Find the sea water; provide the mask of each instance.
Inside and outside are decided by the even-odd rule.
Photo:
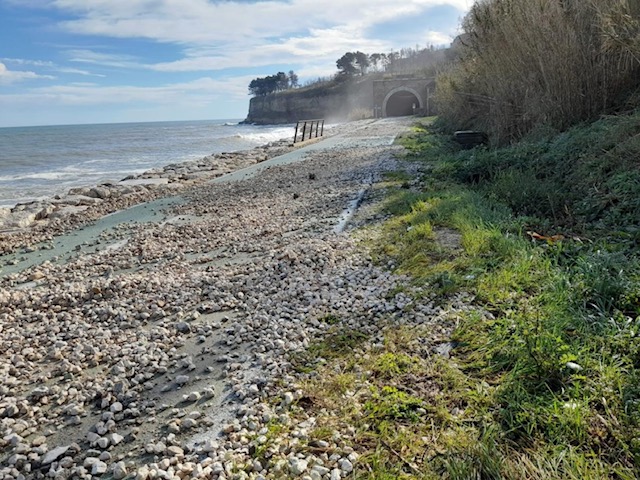
[[[10,207],[17,204],[66,193],[70,187],[95,185],[107,181],[117,181],[129,176],[170,164],[199,159],[215,153],[245,150],[283,138],[293,138],[293,126],[266,126],[240,125],[237,120],[198,121],[166,122],[0,128],[0,207]]]

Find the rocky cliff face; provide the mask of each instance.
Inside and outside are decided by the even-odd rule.
[[[360,82],[347,83],[308,89],[293,90],[276,94],[251,98],[249,112],[245,122],[257,124],[270,124],[293,123],[299,120],[322,118],[329,120],[342,120],[357,116],[365,111],[370,115],[373,107],[373,89],[371,80],[364,80]]]

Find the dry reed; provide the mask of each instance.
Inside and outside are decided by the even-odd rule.
[[[441,118],[450,128],[472,128],[487,131],[496,143],[504,143],[517,139],[541,126],[562,130],[621,105],[640,84],[640,0],[479,0],[463,21],[464,34],[457,46],[459,60],[439,75],[436,95]]]

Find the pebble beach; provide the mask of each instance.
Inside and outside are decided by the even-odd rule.
[[[394,137],[409,130],[411,118],[354,122],[334,131],[327,139],[299,148],[282,141],[246,152],[213,155],[187,164],[175,164],[112,184],[74,189],[64,196],[0,211],[0,479],[267,479],[297,478],[337,480],[350,477],[358,457],[347,431],[335,433],[330,442],[309,437],[315,419],[290,414],[300,396],[289,357],[329,331],[329,315],[375,339],[383,324],[437,324],[439,309],[428,303],[420,304],[396,290],[410,281],[373,262],[355,228],[382,221],[380,183],[385,172],[397,170],[402,148],[393,144]],[[274,423],[287,424],[294,433],[270,446],[269,463],[255,456]],[[314,445],[313,454],[300,445]]]

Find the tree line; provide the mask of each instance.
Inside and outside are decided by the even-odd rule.
[[[251,81],[249,85],[249,93],[254,96],[261,96],[298,87],[299,83],[298,76],[292,69],[287,73],[283,72],[279,72],[276,74],[257,78]]]
[[[358,76],[363,76],[372,72],[405,73],[415,72],[433,65],[439,64],[446,60],[448,49],[437,48],[432,46],[425,48],[420,48],[416,46],[416,48],[404,48],[398,51],[392,51],[388,53],[377,53],[369,54],[359,51],[347,52],[336,61],[338,72],[330,81],[343,81]],[[288,73],[282,72],[264,77],[260,77],[251,81],[249,85],[249,94],[255,96],[263,96],[301,86],[299,85],[298,75],[292,69]],[[327,79],[318,79],[307,84],[312,85],[318,83],[325,83]]]
[[[431,46],[424,48],[419,48],[417,45],[416,48],[404,48],[398,51],[392,51],[388,53],[378,53],[368,54],[358,51],[345,53],[336,63],[338,70],[337,78],[346,78],[359,75],[363,76],[370,72],[405,73],[415,72],[435,64],[439,64],[448,59],[448,49]]]

